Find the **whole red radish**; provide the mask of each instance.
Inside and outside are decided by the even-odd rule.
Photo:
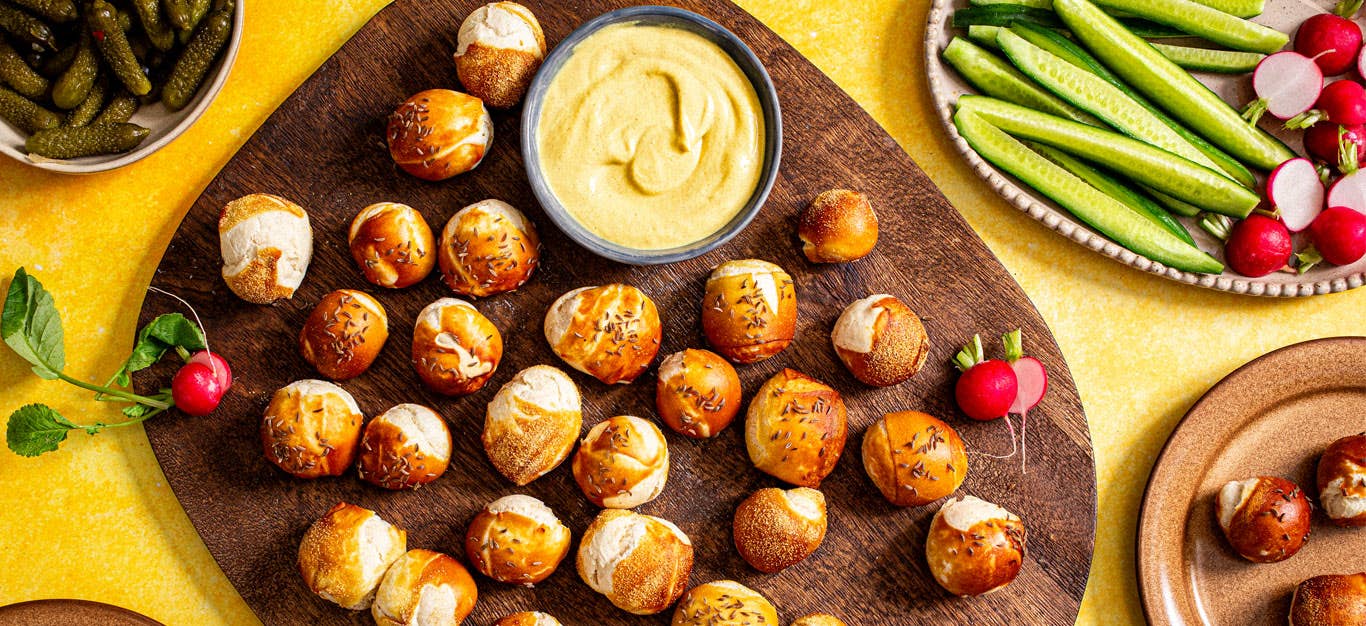
[[[1334,14],[1318,14],[1304,21],[1300,26],[1295,36],[1294,50],[1307,57],[1313,58],[1322,70],[1324,75],[1332,76],[1347,72],[1355,64],[1362,47],[1362,31],[1353,21]]]
[[[1317,123],[1306,131],[1303,138],[1305,151],[1315,159],[1333,166],[1341,166],[1340,141],[1355,147],[1358,162],[1366,161],[1366,126],[1362,125],[1344,126],[1327,121]]]
[[[1015,401],[1018,389],[1016,375],[1010,364],[1002,360],[985,358],[980,336],[974,335],[972,342],[966,345],[955,357],[954,361],[961,373],[955,385],[955,398],[960,409],[969,417],[976,420],[987,421],[1005,416]]]
[[[1308,114],[1317,101],[1323,88],[1323,75],[1319,67],[1312,59],[1293,51],[1284,51],[1267,56],[1258,64],[1253,73],[1252,85],[1258,99],[1248,103],[1242,112],[1242,117],[1255,125],[1263,114],[1268,112],[1278,119],[1289,119]]]
[[[225,392],[232,386],[232,371],[228,363],[221,355],[206,350],[195,353],[186,363],[199,363],[208,366],[214,373],[222,390]]]
[[[1225,244],[1225,256],[1230,267],[1239,274],[1250,277],[1261,277],[1282,269],[1287,265],[1293,250],[1290,234],[1285,225],[1278,220],[1254,213],[1234,225]]]
[[[171,386],[172,398],[176,407],[188,415],[197,416],[207,415],[216,409],[225,391],[213,369],[203,363],[186,363],[177,372],[172,380]]]
[[[1323,209],[1326,192],[1314,165],[1309,159],[1297,158],[1285,161],[1271,172],[1267,179],[1266,188],[1267,196],[1280,215],[1282,221],[1291,232],[1298,232],[1308,227]]]
[[[1366,124],[1366,88],[1352,80],[1339,80],[1324,87],[1315,104],[1313,109],[1289,119],[1285,124],[1285,128],[1296,129],[1307,128],[1321,121],[1326,120],[1343,125],[1353,125]]]
[[[1356,262],[1366,255],[1366,215],[1346,207],[1331,207],[1320,214],[1309,228],[1310,239],[1324,260],[1335,265],[1349,265]]]

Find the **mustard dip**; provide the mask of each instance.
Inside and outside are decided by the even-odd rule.
[[[694,243],[722,229],[743,208],[758,186],[763,160],[764,125],[759,99],[750,81],[727,53],[701,35],[673,27],[627,23],[610,25],[580,41],[548,86],[536,132],[541,163],[550,190],[580,224],[601,238],[632,249],[649,250],[667,249]]]

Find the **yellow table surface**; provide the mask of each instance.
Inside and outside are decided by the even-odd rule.
[[[1138,272],[1072,244],[1003,202],[965,167],[932,114],[920,51],[929,0],[829,2],[810,0],[741,0],[742,4],[825,71],[883,124],[967,218],[1030,295],[1055,333],[1075,377],[1088,413],[1097,462],[1099,512],[1094,561],[1079,624],[1142,623],[1134,571],[1134,536],[1142,493],[1154,457],[1180,416],[1209,386],[1240,364],[1272,349],[1312,338],[1362,333],[1366,291],[1289,301],[1242,297],[1189,287]],[[185,211],[218,170],[288,94],[385,3],[375,0],[332,0],[329,11],[303,0],[248,1],[247,30],[230,82],[206,115],[186,135],[151,157],[116,172],[84,177],[49,174],[2,158],[0,166],[0,282],[25,265],[53,292],[65,319],[69,374],[99,380],[116,368],[131,345],[140,304],[157,262]],[[256,619],[218,569],[169,489],[140,427],[89,437],[75,433],[57,452],[30,459],[0,451],[0,603],[52,597],[84,598],[125,606],[169,624],[253,623]],[[118,413],[68,385],[38,380],[9,350],[0,351],[0,414],[41,400],[78,422],[117,420]]]

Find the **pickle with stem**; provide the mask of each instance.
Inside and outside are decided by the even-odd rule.
[[[13,36],[24,42],[55,50],[56,46],[53,30],[43,21],[20,9],[0,1],[0,31],[8,32]]]
[[[78,49],[70,64],[57,80],[52,89],[52,102],[59,108],[68,110],[74,108],[83,102],[94,83],[99,71],[99,58],[92,39],[89,35],[82,33]]]
[[[25,145],[26,150],[31,154],[54,159],[69,159],[104,154],[123,153],[137,147],[149,134],[149,129],[131,123],[112,123],[110,124],[96,124],[80,127],[66,127],[41,130],[29,136]]]
[[[207,16],[179,59],[175,63],[162,90],[162,100],[170,110],[178,110],[187,105],[197,92],[214,60],[220,55],[226,44],[231,32],[233,15],[230,1],[224,8],[216,10]]]
[[[39,16],[55,23],[63,23],[72,21],[80,16],[76,4],[73,0],[9,0],[14,4],[35,13]]]
[[[146,35],[153,46],[160,50],[168,50],[174,45],[175,35],[161,11],[161,6],[158,0],[130,0]]]
[[[62,121],[62,117],[18,93],[0,85],[0,117],[26,132],[34,132],[59,126]]]
[[[0,38],[0,82],[4,82],[19,93],[29,98],[41,98],[48,91],[49,81],[32,69],[14,48],[7,43],[4,39]]]
[[[97,125],[128,122],[140,106],[138,99],[125,91],[121,90],[108,103],[92,123]]]
[[[88,95],[82,103],[69,111],[63,125],[69,127],[78,127],[90,124],[99,114],[104,104],[106,88],[104,81],[100,80],[90,89]]]
[[[212,8],[212,0],[190,0],[190,6],[189,23],[188,27],[177,31],[178,38],[181,44],[187,44],[193,36],[195,30]]]
[[[96,0],[89,4],[85,14],[88,27],[97,47],[109,68],[130,92],[136,95],[146,94],[151,88],[150,82],[144,73],[141,64],[133,53],[126,35],[118,26],[116,9],[105,0]]]
[[[164,9],[169,23],[175,28],[179,30],[185,30],[190,28],[190,16],[191,10],[189,0],[161,0],[161,4]]]

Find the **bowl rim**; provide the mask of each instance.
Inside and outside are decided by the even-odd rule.
[[[749,46],[733,32],[703,15],[676,7],[656,5],[642,5],[613,10],[584,22],[558,43],[548,55],[529,86],[523,108],[519,132],[524,166],[533,194],[548,217],[573,241],[589,251],[611,260],[634,265],[664,264],[695,258],[724,245],[745,229],[764,206],[776,182],[780,166],[782,149],[782,116],[777,91],[765,66]],[[646,250],[627,247],[607,240],[587,230],[568,211],[549,188],[541,169],[539,148],[536,139],[545,93],[559,70],[578,44],[605,27],[619,23],[642,22],[648,20],[655,24],[681,24],[715,44],[733,60],[750,82],[758,97],[765,125],[763,156],[759,182],[743,208],[725,226],[703,239],[673,248]]]
[[[232,30],[224,52],[211,70],[212,76],[202,85],[192,101],[184,110],[184,116],[159,137],[126,153],[106,156],[111,157],[106,160],[91,162],[80,162],[73,160],[32,159],[25,153],[0,142],[0,153],[28,166],[59,173],[72,174],[93,174],[117,169],[144,159],[177,139],[204,115],[223,88],[230,74],[239,51],[244,29],[244,0],[235,0]]]

